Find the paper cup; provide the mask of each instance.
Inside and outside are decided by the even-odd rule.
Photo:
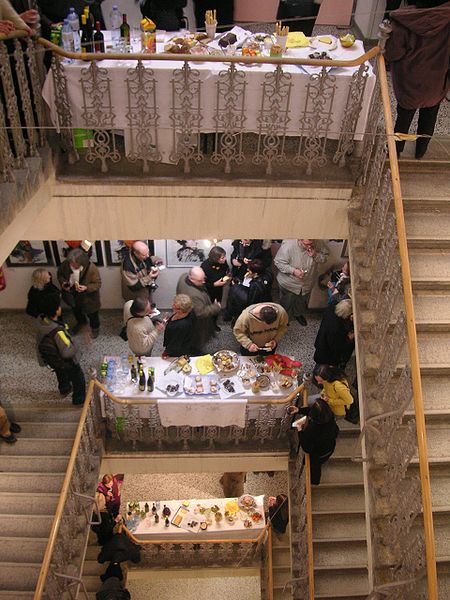
[[[217,25],[215,24],[206,24],[205,22],[205,27],[206,33],[209,39],[214,39],[216,32]]]
[[[286,50],[287,38],[287,36],[281,36],[277,35],[276,37],[277,41],[277,44],[282,48],[283,52]]]

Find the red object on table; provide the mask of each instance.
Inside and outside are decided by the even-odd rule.
[[[266,363],[270,366],[276,365],[281,368],[280,373],[283,375],[288,375],[292,376],[295,375],[295,370],[302,366],[302,363],[299,361],[291,359],[290,357],[278,354],[274,354],[266,357],[265,358]]]

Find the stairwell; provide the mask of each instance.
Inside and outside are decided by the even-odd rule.
[[[22,426],[22,432],[17,436],[18,440],[14,445],[0,444],[0,518],[2,525],[0,533],[0,600],[31,600],[33,596],[68,462],[80,414],[80,408],[24,408],[16,407],[8,413]]]
[[[401,180],[404,202],[414,301],[426,421],[435,534],[439,591],[439,598],[450,598],[450,174],[450,162],[436,171],[432,163],[417,163],[413,171],[406,163],[401,170]]]

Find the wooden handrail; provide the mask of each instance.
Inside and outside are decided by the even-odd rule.
[[[29,33],[27,31],[23,30],[16,30],[8,34],[1,34],[0,32],[0,41],[23,38],[24,37],[29,37]]]
[[[387,138],[397,230],[407,327],[407,340],[410,358],[413,395],[415,412],[423,509],[428,595],[428,600],[438,600],[435,545],[429,469],[427,443],[419,358],[413,300],[410,267],[403,204],[391,109],[387,77],[384,56],[380,53],[377,57],[379,78]]]
[[[68,52],[43,38],[38,38],[38,43],[59,56],[88,62],[106,60],[115,60],[168,61],[210,62],[256,64],[262,63],[265,64],[298,65],[341,67],[357,67],[377,56],[380,52],[380,48],[377,45],[359,57],[352,60],[328,60],[308,59],[289,57],[266,57],[258,56],[254,57],[240,56],[221,56],[180,54],[160,53],[156,54],[142,53],[92,53]]]
[[[53,554],[54,549],[65,505],[76,460],[81,439],[89,408],[94,392],[94,381],[90,380],[88,390],[79,421],[62,487],[54,518],[52,524],[46,548],[37,583],[34,596],[34,600],[41,600]]]
[[[97,380],[94,380],[97,387],[115,403],[123,405],[157,405],[158,399],[148,399],[143,400],[139,399],[120,399],[115,396],[101,383]],[[247,400],[247,404],[264,404],[271,405],[286,404],[290,402],[300,393],[304,390],[304,385],[303,383],[297,387],[285,398],[269,400],[262,398],[251,398]]]
[[[259,543],[265,535],[266,531],[271,529],[268,523],[256,538],[243,538],[211,539],[204,539],[194,538],[182,540],[159,539],[147,540],[141,540],[135,537],[131,531],[122,523],[120,524],[119,531],[123,530],[130,539],[135,543],[139,545],[143,545],[186,544],[192,543],[196,544],[203,543],[209,544],[226,543]]]
[[[315,589],[314,588],[314,566],[313,543],[313,532],[312,509],[311,471],[310,458],[309,454],[305,452],[305,483],[306,505],[306,520],[308,557],[307,555],[308,564],[309,599],[310,600],[314,600]],[[308,391],[306,385],[303,390],[303,405],[304,407],[308,406]]]
[[[273,558],[272,535],[272,528],[269,524],[268,529],[268,546],[267,550],[268,554],[268,564],[267,569],[268,571],[267,576],[268,596],[268,600],[273,600]]]

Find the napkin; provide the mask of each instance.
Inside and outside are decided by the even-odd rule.
[[[289,32],[287,38],[286,48],[297,48],[308,47],[310,42],[309,38],[306,37],[303,32]]]
[[[199,374],[203,375],[214,371],[214,366],[212,361],[212,357],[209,353],[208,355],[201,356],[196,359],[195,364]]]

